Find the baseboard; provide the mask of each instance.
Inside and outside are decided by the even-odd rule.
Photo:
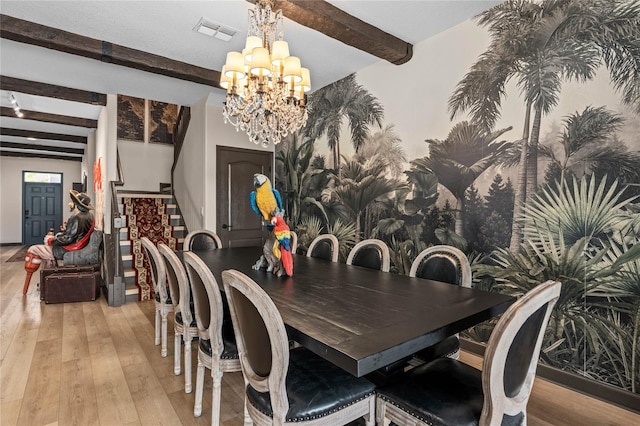
[[[1,248],[2,247],[7,246],[21,246],[25,245],[21,242],[15,242],[11,243],[0,243]]]
[[[589,379],[579,375],[561,370],[557,368],[542,364],[538,364],[536,375],[542,378],[561,386],[620,407],[633,412],[640,414],[640,394],[636,394],[608,384]],[[470,339],[460,338],[460,343],[461,349],[479,356],[484,356],[486,345],[469,340]]]

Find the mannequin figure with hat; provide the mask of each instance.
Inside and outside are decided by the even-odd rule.
[[[26,294],[32,274],[39,268],[42,262],[46,262],[52,265],[57,264],[57,260],[62,260],[65,252],[78,250],[86,246],[89,241],[90,236],[94,228],[94,217],[91,212],[94,208],[91,204],[91,199],[87,194],[79,192],[75,190],[70,190],[71,201],[69,203],[69,207],[72,214],[68,221],[64,230],[54,235],[47,235],[44,239],[44,244],[30,246],[25,257],[25,269],[27,274],[22,294]]]

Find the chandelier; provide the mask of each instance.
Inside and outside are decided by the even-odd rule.
[[[227,89],[223,110],[224,123],[230,122],[238,131],[243,130],[254,143],[267,147],[269,143],[278,144],[282,138],[304,126],[307,120],[307,114],[305,104],[305,93],[311,89],[309,69],[301,67],[300,58],[289,55],[288,43],[283,40],[283,11],[272,12],[274,0],[257,0],[255,10],[249,10],[249,27],[245,47],[242,52],[229,52],[221,73],[220,86]]]

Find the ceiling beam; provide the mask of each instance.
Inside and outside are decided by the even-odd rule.
[[[87,128],[97,128],[98,121],[96,120],[78,117],[60,115],[27,110],[21,109],[23,116],[22,120],[30,120],[46,122]],[[8,107],[0,107],[0,116],[11,117],[17,118],[13,109]]]
[[[8,148],[26,150],[30,150],[47,151],[55,153],[65,153],[77,155],[84,155],[84,149],[63,147],[47,145],[35,144],[28,144],[9,142],[0,141],[0,148]]]
[[[41,139],[60,141],[87,144],[87,137],[82,136],[62,134],[43,132],[31,130],[27,130],[7,128],[0,128],[0,135],[19,137]]]
[[[95,105],[105,106],[107,98],[106,94],[65,87],[51,84],[26,80],[5,76],[0,76],[0,89],[33,95],[46,97]]]
[[[274,10],[280,9],[286,17],[300,24],[313,29],[339,41],[397,65],[408,62],[412,58],[413,48],[411,44],[400,39],[347,13],[327,2],[322,0],[275,0]],[[246,0],[254,4],[257,0]]]
[[[52,155],[46,154],[32,153],[12,151],[0,151],[0,156],[9,157],[14,157],[37,158],[59,160],[82,161],[82,157],[74,156],[70,156]]]
[[[0,15],[0,37],[22,43],[35,45],[88,58],[162,75],[220,88],[219,84],[220,72],[142,51],[76,34],[5,15]]]

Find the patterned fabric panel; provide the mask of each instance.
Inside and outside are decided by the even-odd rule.
[[[139,289],[139,300],[150,300],[154,298],[153,282],[151,275],[152,271],[145,252],[140,241],[141,237],[146,237],[157,246],[161,242],[175,250],[177,246],[177,239],[173,237],[172,227],[170,223],[170,215],[166,213],[166,206],[162,198],[133,198],[127,197],[123,199],[124,205],[124,214],[126,215],[133,258],[132,264],[136,272],[136,284]]]

